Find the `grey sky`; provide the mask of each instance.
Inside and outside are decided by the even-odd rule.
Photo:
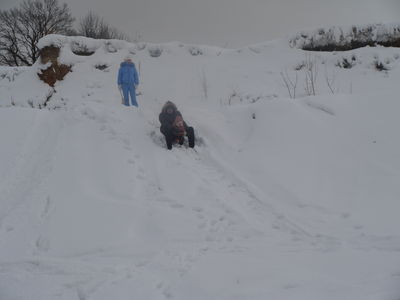
[[[145,41],[154,42],[180,41],[190,43],[234,47],[238,47],[278,38],[305,28],[313,28],[326,25],[338,25],[362,24],[374,22],[393,22],[400,21],[400,0],[64,0],[58,0],[68,4],[74,16],[78,18],[84,15],[90,10],[104,17],[107,22],[133,37],[140,34]],[[0,0],[0,9],[8,9],[17,5],[23,0]]]

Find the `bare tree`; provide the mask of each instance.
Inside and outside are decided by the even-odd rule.
[[[66,34],[70,33],[74,20],[66,3],[59,5],[58,0],[28,0],[20,4],[19,8],[10,9],[9,11],[0,11],[0,64],[4,64],[12,66],[31,65],[36,61],[39,55],[39,50],[37,46],[38,41],[43,37],[49,34]]]
[[[3,64],[11,66],[17,66],[24,62],[25,58],[21,52],[18,41],[19,41],[18,31],[17,27],[19,11],[15,9],[6,12],[0,11],[0,64]]]
[[[109,25],[103,18],[96,14],[90,11],[87,15],[80,20],[77,33],[80,35],[96,39],[114,39],[129,40],[128,36],[117,29]]]

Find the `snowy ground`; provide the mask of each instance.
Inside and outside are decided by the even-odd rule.
[[[400,181],[399,100],[397,87],[400,77],[400,49],[366,48],[343,53],[315,53],[319,73],[316,96],[306,96],[304,90],[304,71],[300,70],[296,99],[290,99],[280,73],[286,70],[292,78],[306,56],[304,51],[289,48],[282,40],[235,50],[229,50],[173,43],[165,45],[132,45],[122,43],[115,53],[97,47],[93,56],[77,57],[63,47],[62,60],[74,63],[73,71],[52,90],[36,78],[40,64],[24,69],[0,68],[0,300],[55,299],[99,300],[112,299],[213,299],[217,300],[246,299],[329,299],[398,300],[400,296],[400,221],[399,217]],[[198,141],[195,151],[181,146],[168,151],[159,132],[158,114],[165,100],[174,101],[189,124],[195,127]],[[116,74],[121,60],[129,52],[135,52],[135,61],[140,70],[140,109],[123,107],[116,85]],[[352,69],[344,69],[336,66],[346,57],[355,64]],[[388,66],[389,71],[377,71],[373,65],[378,60]],[[50,96],[47,109],[31,108]],[[163,49],[160,57],[151,57],[149,49]],[[334,95],[326,84],[326,78],[333,79]],[[95,68],[100,64],[107,64],[105,71]]]

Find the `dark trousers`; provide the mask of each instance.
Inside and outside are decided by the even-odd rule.
[[[166,128],[165,126],[161,126],[160,129],[161,133],[165,136],[167,147],[170,151],[172,148],[172,143],[177,142],[182,145],[184,141],[184,137],[182,136],[178,136],[173,133],[172,129]],[[188,136],[189,146],[189,147],[193,148],[194,146],[194,131],[193,127],[187,127],[186,130],[186,135]]]

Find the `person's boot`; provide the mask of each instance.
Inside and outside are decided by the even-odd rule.
[[[193,127],[189,127],[187,131],[188,140],[189,144],[189,147],[193,148],[195,145],[195,138],[194,131]]]
[[[172,138],[168,136],[165,136],[167,147],[170,151],[172,148]]]

